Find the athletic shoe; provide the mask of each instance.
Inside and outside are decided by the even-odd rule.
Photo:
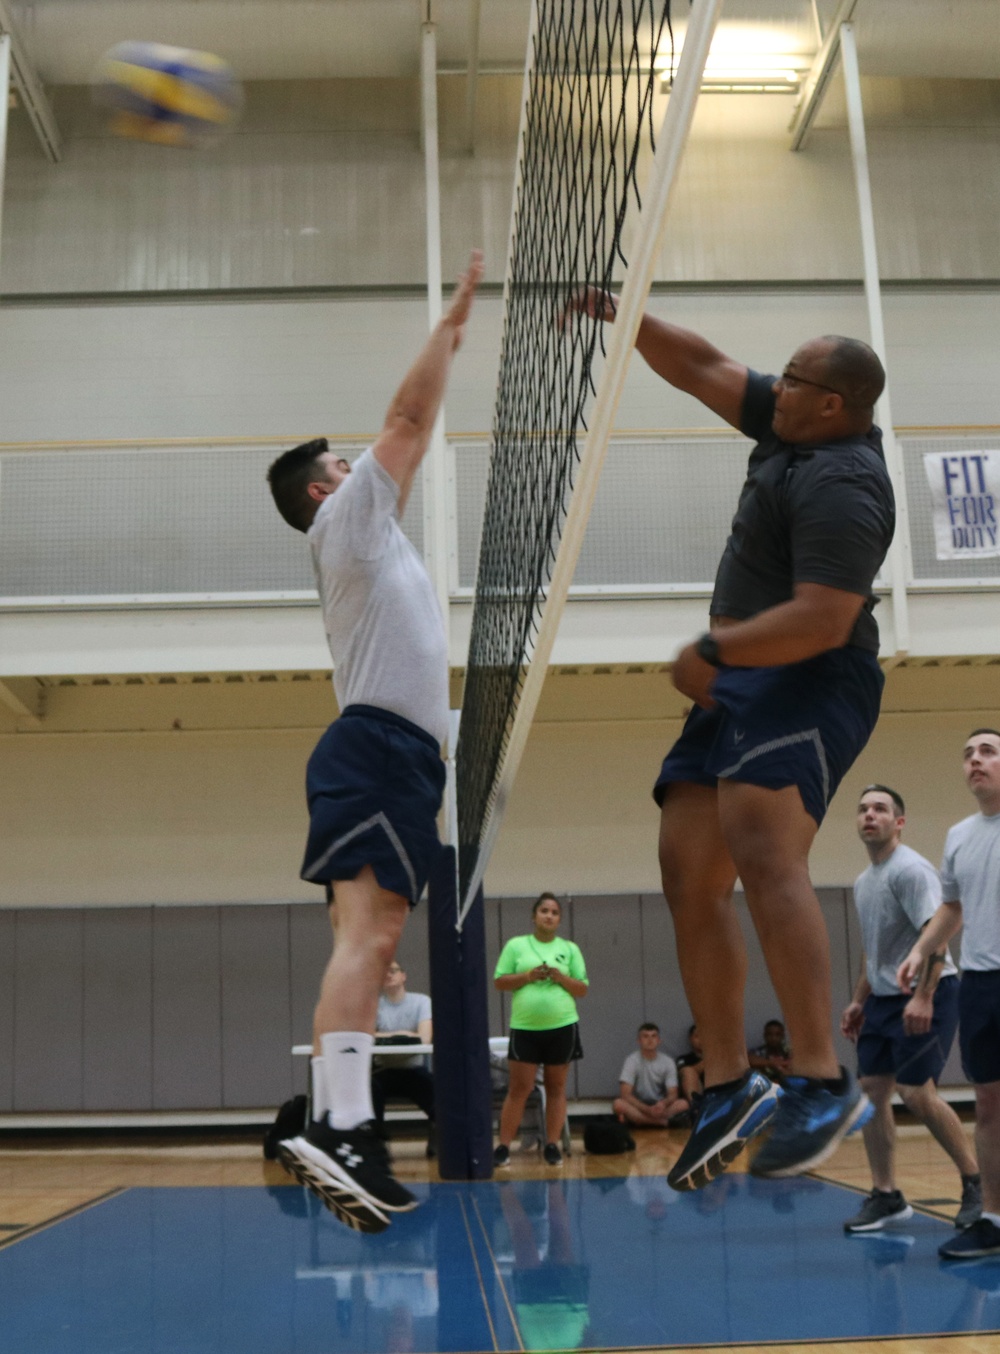
[[[880,1231],[888,1222],[909,1220],[913,1215],[913,1210],[899,1190],[885,1191],[873,1189],[865,1199],[858,1213],[843,1224],[845,1233],[858,1234]]]
[[[980,1174],[962,1177],[962,1193],[960,1209],[954,1220],[954,1225],[958,1231],[964,1230],[980,1219],[982,1211],[982,1192]]]
[[[678,1192],[702,1188],[722,1172],[736,1158],[753,1136],[762,1130],[775,1114],[781,1092],[762,1074],[749,1070],[736,1086],[706,1089],[699,1106],[694,1128],[679,1158],[667,1176],[667,1183]]]
[[[373,1234],[385,1231],[389,1225],[389,1219],[382,1211],[366,1201],[342,1184],[334,1184],[315,1170],[312,1162],[298,1153],[295,1138],[278,1143],[277,1156],[283,1167],[345,1225],[362,1233]]]
[[[510,1165],[510,1148],[500,1143],[494,1150],[493,1157],[493,1163],[494,1167],[505,1167]]]
[[[563,1163],[563,1157],[559,1146],[554,1142],[547,1142],[543,1149],[543,1158],[547,1165],[554,1166],[561,1166]]]
[[[418,1200],[393,1177],[384,1134],[374,1120],[369,1120],[350,1130],[333,1129],[328,1123],[313,1122],[307,1133],[281,1144],[330,1189],[345,1190],[380,1213],[410,1211],[418,1206]]]
[[[975,1259],[1000,1254],[1000,1228],[988,1218],[981,1217],[967,1228],[939,1247],[938,1253],[942,1258],[952,1260]]]
[[[842,1068],[843,1089],[838,1093],[831,1090],[823,1081],[794,1076],[787,1077],[771,1135],[751,1164],[751,1175],[776,1178],[795,1175],[814,1168],[831,1156],[845,1136],[867,1123],[874,1111],[853,1074]]]

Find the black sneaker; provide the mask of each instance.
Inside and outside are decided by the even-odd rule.
[[[913,1215],[913,1210],[899,1190],[891,1191],[881,1191],[874,1188],[865,1199],[858,1213],[844,1223],[844,1231],[849,1234],[862,1234],[881,1230],[888,1222],[909,1220]]]
[[[982,1211],[982,1198],[981,1179],[980,1175],[962,1176],[962,1192],[960,1209],[954,1220],[954,1225],[958,1231],[964,1230],[980,1219]]]
[[[542,1156],[547,1165],[554,1166],[561,1166],[563,1163],[563,1157],[559,1146],[554,1142],[549,1142],[544,1145]]]
[[[762,1074],[749,1070],[738,1085],[725,1090],[708,1087],[702,1098],[693,1130],[678,1160],[667,1176],[667,1182],[673,1189],[681,1191],[701,1188],[725,1170],[744,1148],[749,1140],[766,1126],[777,1110],[780,1091]]]
[[[494,1167],[505,1167],[510,1165],[510,1150],[506,1145],[500,1144],[494,1149],[493,1158],[493,1163]]]
[[[350,1130],[337,1130],[324,1123],[314,1122],[306,1133],[282,1145],[292,1147],[299,1161],[306,1161],[313,1173],[334,1187],[344,1186],[356,1196],[382,1212],[407,1212],[419,1206],[416,1197],[396,1180],[392,1174],[388,1151],[384,1135],[374,1120],[369,1120]]]
[[[760,1177],[780,1178],[795,1175],[814,1168],[831,1156],[845,1136],[868,1122],[874,1111],[853,1074],[842,1068],[842,1089],[836,1093],[822,1080],[793,1076],[787,1078],[770,1137],[751,1164],[751,1174]]]
[[[938,1253],[942,1258],[955,1260],[976,1259],[1000,1254],[1000,1228],[988,1218],[981,1217],[967,1228],[939,1247]]]
[[[341,1222],[357,1231],[368,1234],[383,1233],[389,1226],[389,1219],[383,1212],[341,1183],[335,1184],[315,1169],[312,1161],[298,1151],[298,1143],[304,1139],[288,1139],[277,1144],[277,1156],[283,1167],[312,1195],[318,1198]]]

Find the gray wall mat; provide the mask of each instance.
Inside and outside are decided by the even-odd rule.
[[[15,1111],[51,1111],[83,1106],[83,911],[78,909],[19,910],[16,917],[15,960],[14,1090],[13,1107]]]
[[[222,1058],[221,963],[219,907],[154,908],[153,921],[153,1107],[160,1110],[217,1109],[223,1105]]]
[[[14,1014],[15,1006],[14,993],[16,912],[0,910],[0,1112],[12,1111],[14,1100]]]
[[[332,951],[332,932],[326,906],[320,903],[316,905],[291,906],[285,909],[288,918],[291,997],[291,1044],[311,1044],[313,1036],[313,1017],[322,977]],[[300,1066],[293,1066],[293,1094],[306,1090],[305,1059]]]
[[[289,938],[286,907],[231,906],[221,909],[220,924],[222,992],[222,1084],[224,1108],[245,1108],[282,1103],[292,1094]]]
[[[581,1034],[585,1058],[577,1065],[577,1084],[579,1097],[602,1097],[616,1094],[622,1061],[635,1045],[635,1029],[644,1016],[642,981],[642,937],[639,922],[639,897],[631,896],[574,898],[572,910],[573,938],[583,954],[591,984],[589,992],[579,1003]]]
[[[151,1110],[153,1105],[152,1064],[152,908],[132,909],[94,909],[84,913],[83,1058],[83,1106],[84,1110]]]

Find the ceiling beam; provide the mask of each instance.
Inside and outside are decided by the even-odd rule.
[[[818,113],[840,54],[841,24],[851,21],[860,0],[841,0],[838,9],[831,22],[826,36],[802,85],[789,127],[792,136],[791,149],[797,151],[802,149]]]
[[[39,77],[32,63],[12,17],[9,0],[0,0],[0,33],[9,35],[11,50],[11,76],[46,157],[53,164],[62,159],[62,140],[54,114]]]

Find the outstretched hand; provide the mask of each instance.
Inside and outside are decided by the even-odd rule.
[[[460,277],[449,307],[443,318],[445,323],[452,327],[454,334],[454,349],[459,348],[463,337],[464,326],[470,312],[473,300],[483,276],[484,268],[483,252],[476,249],[471,252],[470,261],[467,269]]]
[[[582,313],[609,323],[614,323],[620,298],[612,293],[593,286],[588,286],[571,294],[559,314],[558,323],[560,331],[565,330],[568,318],[571,313]]]

